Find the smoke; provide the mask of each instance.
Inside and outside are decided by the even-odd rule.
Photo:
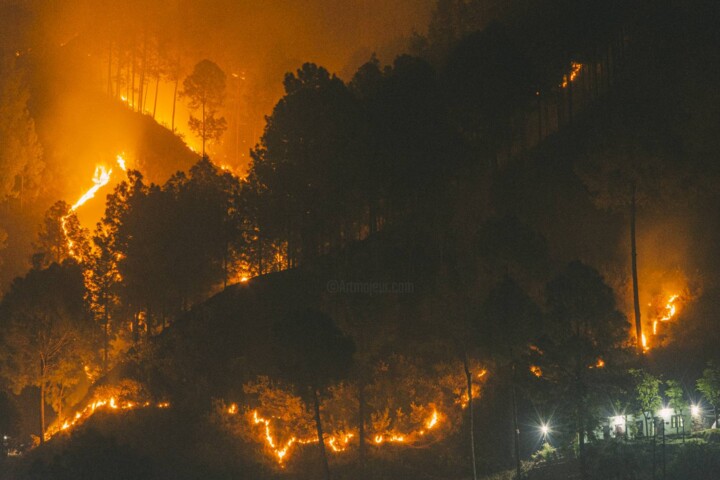
[[[156,64],[161,73],[144,72],[143,102],[144,113],[163,125],[174,128],[196,152],[200,144],[186,126],[189,114],[182,99],[176,102],[176,87],[182,91],[182,80],[198,61],[207,58],[217,63],[229,76],[224,112],[229,128],[220,143],[209,148],[214,161],[242,170],[249,163],[248,152],[261,136],[265,117],[282,94],[282,76],[310,60],[347,79],[376,51],[384,63],[405,50],[411,33],[425,30],[435,0],[355,0],[339,2],[332,0],[267,0],[263,1],[213,0],[168,0],[114,2],[109,0],[15,0],[0,4],[3,15],[3,51],[21,54],[34,69],[33,112],[40,119],[41,139],[50,144],[47,153],[55,192],[70,196],[85,184],[87,171],[92,171],[99,158],[114,157],[114,150],[133,150],[143,139],[127,125],[115,125],[117,112],[107,115],[108,106],[97,98],[105,92],[117,102],[139,88],[141,65]],[[171,74],[176,62],[179,72],[177,84]]]

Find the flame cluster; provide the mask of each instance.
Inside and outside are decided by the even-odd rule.
[[[147,408],[153,406],[152,402],[147,401],[143,402],[137,402],[128,400],[120,401],[114,397],[103,399],[95,399],[81,410],[78,411],[70,418],[65,419],[61,424],[57,424],[47,429],[45,433],[45,441],[49,439],[61,432],[68,431],[75,427],[80,425],[86,421],[99,410],[103,409],[107,411],[126,411],[141,408]],[[156,408],[170,408],[170,402],[161,402],[154,405]]]
[[[570,83],[574,82],[581,71],[583,67],[583,64],[575,62],[571,62],[571,69],[569,73],[563,76],[563,80],[560,86],[562,88],[567,88]]]
[[[271,419],[261,416],[257,409],[248,414],[250,426],[260,427],[258,438],[282,468],[293,446],[297,444],[302,445],[318,443],[317,437],[300,438],[295,434],[282,443],[273,432]],[[411,443],[418,440],[428,432],[437,428],[441,420],[441,414],[434,408],[432,414],[424,423],[422,429],[404,434],[390,432],[378,433],[372,436],[372,442],[378,446],[385,443]],[[356,434],[349,432],[329,434],[324,437],[325,444],[332,452],[337,453],[346,451]],[[225,410],[228,415],[236,415],[240,412],[238,405],[233,403]]]
[[[671,321],[677,314],[679,310],[681,300],[681,296],[678,294],[670,294],[664,304],[659,307],[652,322],[652,336],[657,336],[659,333],[659,327],[662,323]],[[650,348],[650,343],[648,338],[643,332],[641,339],[642,346],[644,351],[648,351]],[[648,305],[652,307],[652,303]]]
[[[71,214],[88,201],[92,199],[99,190],[109,183],[113,172],[112,168],[108,169],[102,165],[95,166],[95,168],[92,180],[93,186],[82,195],[70,208],[69,213],[61,218],[61,226],[66,239],[70,256],[77,258],[77,254],[75,251],[75,245],[73,241],[68,235],[67,224],[68,219]],[[116,155],[116,162],[122,171],[127,171],[126,161],[122,154]]]

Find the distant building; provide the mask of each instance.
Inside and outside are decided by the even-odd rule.
[[[647,419],[640,415],[632,414],[609,416],[601,424],[596,436],[600,439],[610,439],[619,438],[632,439],[650,437],[656,434],[661,435],[664,429],[666,435],[690,434],[694,430],[701,429],[705,427],[702,417],[690,411],[679,414],[675,414],[673,410],[666,408],[656,412],[656,417]]]

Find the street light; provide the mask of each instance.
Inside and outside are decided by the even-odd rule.
[[[691,408],[691,415],[694,417],[699,417],[701,413],[700,407],[697,405],[692,405]]]
[[[670,408],[662,408],[658,413],[660,417],[662,417],[665,422],[671,421],[670,420],[670,419],[674,411]]]

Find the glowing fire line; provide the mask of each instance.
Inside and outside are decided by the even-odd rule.
[[[676,316],[678,312],[678,300],[680,300],[680,295],[676,294],[672,294],[668,298],[664,306],[660,310],[652,323],[652,336],[658,336],[659,325],[663,322],[668,322]],[[644,352],[650,349],[649,339],[643,334],[641,339]]]
[[[112,173],[112,168],[106,169],[103,165],[96,166],[92,180],[93,186],[76,201],[70,208],[68,214],[61,218],[61,227],[66,239],[70,256],[77,259],[77,255],[74,250],[75,246],[75,242],[68,236],[67,223],[69,216],[81,206],[94,197],[99,190],[109,183]],[[127,171],[126,162],[121,153],[116,156],[116,161],[121,170]]]
[[[146,408],[152,406],[151,402],[138,403],[140,402],[126,401],[120,402],[113,396],[108,399],[96,399],[81,410],[77,411],[72,418],[65,419],[62,424],[48,428],[45,433],[45,441],[49,439],[61,432],[67,431],[85,422],[99,409],[106,408],[110,411],[120,411],[133,410],[139,408]],[[154,405],[157,408],[170,408],[169,402],[161,402]]]
[[[317,438],[311,437],[303,439],[294,435],[282,443],[274,436],[271,425],[271,420],[261,416],[257,410],[252,410],[251,424],[262,426],[261,434],[263,442],[282,468],[292,447],[297,444],[303,445],[317,443]],[[400,443],[411,442],[427,432],[436,428],[439,424],[441,417],[437,410],[433,409],[431,416],[423,423],[424,429],[406,434],[399,434],[390,432],[375,434],[372,441],[377,445],[385,443]],[[352,433],[330,434],[323,439],[332,452],[338,453],[346,451],[351,440],[356,436]],[[236,415],[239,411],[238,405],[233,403],[226,410],[227,414]]]

